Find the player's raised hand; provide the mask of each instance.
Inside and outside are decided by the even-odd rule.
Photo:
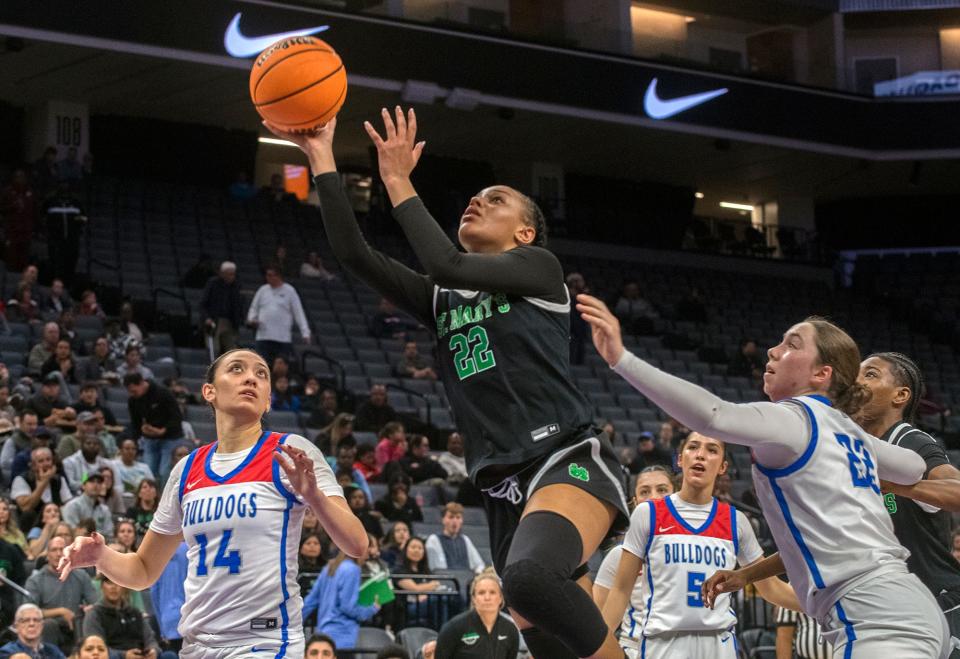
[[[337,170],[333,154],[333,141],[337,123],[336,118],[332,118],[329,122],[318,128],[308,131],[287,131],[280,127],[265,120],[261,123],[278,138],[294,143],[306,154],[310,163],[312,172],[316,175]]]
[[[425,145],[424,141],[416,142],[417,124],[415,112],[411,107],[405,115],[399,104],[395,109],[393,117],[387,108],[383,108],[381,112],[384,125],[385,140],[369,122],[364,122],[364,127],[377,149],[380,175],[385,184],[395,181],[408,179],[419,160]]]
[[[708,608],[713,608],[716,599],[720,594],[737,591],[743,589],[746,585],[746,580],[741,571],[718,570],[705,581],[702,585],[702,598],[704,606]]]
[[[598,352],[611,367],[617,364],[621,358],[624,351],[619,320],[610,311],[604,302],[593,296],[586,294],[578,294],[576,307],[582,317],[591,327],[593,342]]]
[[[69,545],[65,547],[57,568],[60,573],[60,581],[65,581],[73,569],[95,566],[105,549],[105,541],[101,533],[95,532],[88,537],[78,537]]]
[[[309,501],[319,495],[313,461],[302,449],[282,444],[277,447],[278,451],[274,457],[286,474],[292,489],[304,499]]]

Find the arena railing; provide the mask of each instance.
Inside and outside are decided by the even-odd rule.
[[[346,373],[345,369],[339,361],[318,350],[308,348],[300,351],[300,371],[305,374],[308,373],[306,365],[306,361],[308,357],[316,358],[328,364],[334,372],[337,379],[336,384],[337,391],[345,391],[346,387]]]
[[[432,406],[426,395],[406,387],[392,383],[387,383],[385,387],[389,390],[396,390],[417,398],[423,402],[426,412],[426,418],[425,420],[428,425],[432,425]]]

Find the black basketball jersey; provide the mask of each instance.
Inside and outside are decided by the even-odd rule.
[[[472,478],[486,466],[518,464],[548,453],[592,422],[592,407],[586,398],[574,385],[569,371],[569,297],[563,304],[542,299],[495,293],[434,288],[434,305],[439,363],[449,399],[458,425],[466,434],[466,463]]]
[[[960,588],[960,566],[950,551],[950,513],[916,501],[887,492],[885,496],[885,503],[893,521],[895,533],[900,543],[911,552],[907,561],[908,569],[913,573],[937,596],[943,592]],[[901,422],[888,430],[880,439],[914,451],[925,459],[927,472],[936,467],[950,462],[944,450],[933,437],[905,422]]]

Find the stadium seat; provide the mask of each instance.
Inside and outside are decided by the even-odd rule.
[[[399,631],[397,635],[397,641],[414,657],[426,643],[438,637],[438,632],[429,628],[421,627],[408,627]]]

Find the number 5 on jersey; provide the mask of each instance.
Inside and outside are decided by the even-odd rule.
[[[459,333],[451,336],[449,342],[449,348],[453,355],[455,368],[459,379],[463,380],[480,372],[493,368],[496,364],[496,360],[492,351],[489,347],[489,340],[486,330],[480,326],[474,326],[465,334]]]
[[[217,553],[213,561],[212,567],[228,567],[230,575],[240,573],[241,558],[238,550],[227,551],[233,530],[225,529],[220,539]],[[206,535],[201,533],[194,536],[199,548],[197,571],[197,576],[207,576],[209,572],[207,564],[207,555],[208,539]]]

